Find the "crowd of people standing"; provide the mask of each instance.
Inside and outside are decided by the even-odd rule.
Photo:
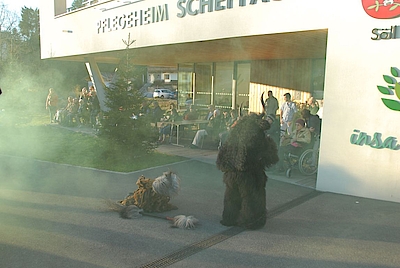
[[[284,156],[289,153],[295,154],[299,154],[306,149],[311,148],[315,150],[319,150],[319,143],[322,119],[318,114],[318,112],[322,116],[318,102],[312,97],[309,98],[305,104],[297,104],[291,100],[291,93],[284,94],[284,100],[279,109],[279,121],[280,125],[278,133],[278,125],[274,122],[276,118],[276,105],[277,101],[270,90],[268,93],[268,98],[265,102],[266,106],[264,111],[271,112],[275,110],[275,112],[267,115],[269,119],[271,126],[270,130],[266,133],[277,143],[278,147],[280,161],[276,166],[277,171],[284,171]],[[272,103],[272,108],[267,106]]]
[[[268,91],[268,96],[264,103],[265,118],[269,123],[271,127],[265,133],[274,140],[278,147],[281,161],[275,166],[278,170],[283,169],[283,158],[286,153],[290,153],[297,154],[306,148],[312,148],[318,151],[322,114],[322,108],[312,96],[304,103],[294,103],[290,93],[284,93],[284,101],[280,106],[272,91]],[[207,121],[195,134],[189,148],[197,149],[201,148],[206,137],[210,141],[218,148],[222,145],[227,138],[231,129],[235,126],[236,122],[240,119],[240,111],[236,109],[228,110],[221,110],[213,105],[209,105],[208,110],[204,118],[200,118],[194,106],[190,105],[185,114],[179,115],[175,103],[171,102],[168,110],[163,111],[156,100],[149,103],[146,99],[142,105],[140,111],[139,116],[145,116],[151,119],[152,123],[158,128],[159,134],[159,143],[164,143],[167,135],[171,135],[171,124],[164,124],[163,122],[170,121],[203,119]],[[99,116],[101,112],[100,105],[95,89],[92,85],[88,91],[85,87],[81,89],[78,97],[68,96],[67,103],[64,107],[59,108],[59,99],[55,90],[51,88],[46,99],[46,108],[49,112],[50,118],[50,123],[59,123],[66,126],[79,126],[84,125],[95,127],[99,124]]]
[[[67,99],[67,102],[64,107],[59,104],[59,99],[54,89],[51,88],[46,99],[46,109],[49,110],[50,118],[50,123],[58,123],[65,126],[80,126],[84,125],[89,126],[95,128],[98,124],[98,118],[101,111],[99,102],[95,88],[91,86],[88,91],[86,87],[82,88],[80,92],[78,97],[69,96]]]
[[[274,140],[277,145],[282,159],[284,153],[289,152],[296,153],[300,152],[306,148],[313,148],[317,150],[319,147],[319,139],[321,126],[322,110],[315,98],[311,97],[304,103],[296,103],[292,101],[292,97],[290,93],[284,94],[284,101],[280,106],[278,101],[274,96],[272,91],[268,91],[268,96],[264,103],[265,118],[270,124],[270,129],[266,131],[266,135],[270,136]],[[197,131],[189,148],[197,149],[201,147],[205,137],[212,137],[207,140],[219,141],[218,145],[221,146],[229,134],[229,130],[236,125],[235,123],[240,117],[238,110],[225,111],[221,112],[214,105],[210,105],[206,118],[209,122],[205,127]]]

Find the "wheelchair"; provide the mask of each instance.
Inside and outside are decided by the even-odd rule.
[[[300,155],[289,153],[285,156],[284,163],[286,167],[286,177],[290,178],[292,174],[293,169],[297,169],[299,170],[301,174],[308,176],[315,174],[317,172],[319,155],[319,150],[315,150],[310,148],[303,150]]]

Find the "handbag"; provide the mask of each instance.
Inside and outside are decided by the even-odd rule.
[[[292,146],[297,148],[298,147],[302,147],[300,146],[302,145],[297,142],[291,142],[291,144]]]

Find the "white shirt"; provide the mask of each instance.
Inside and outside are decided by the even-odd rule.
[[[293,118],[294,114],[297,112],[297,108],[294,102],[285,102],[281,107],[280,109],[282,113],[282,121],[285,122],[290,122]]]

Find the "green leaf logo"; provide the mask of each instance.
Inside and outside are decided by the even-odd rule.
[[[383,94],[388,95],[393,95],[391,94],[392,92],[389,88],[381,86],[377,86],[379,91]]]
[[[396,83],[395,86],[394,90],[395,88],[395,93],[398,99],[399,98],[400,100],[400,83]]]
[[[400,102],[394,100],[388,99],[386,99],[382,98],[383,103],[390,109],[392,110],[399,111],[400,111]]]
[[[391,67],[391,74],[396,77],[399,77],[400,75],[400,70],[399,69],[395,67]]]
[[[384,80],[388,83],[391,84],[395,84],[397,82],[395,78],[391,76],[385,75],[383,75]]]
[[[394,93],[399,100],[400,100],[400,84],[397,80],[396,78],[400,77],[400,71],[399,69],[395,67],[391,67],[390,71],[391,75],[383,75],[383,77],[384,81],[389,84],[386,86],[380,86],[378,85],[377,87],[380,92],[385,95],[394,95]],[[391,99],[382,98],[382,101],[385,106],[390,109],[396,111],[400,111],[400,101]]]

